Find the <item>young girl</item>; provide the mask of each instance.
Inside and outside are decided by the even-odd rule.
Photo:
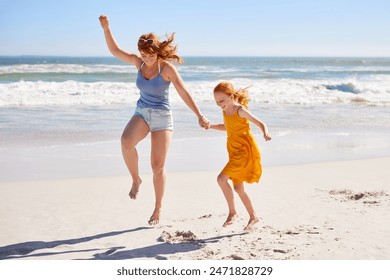
[[[249,221],[244,230],[252,230],[254,225],[259,221],[248,195],[245,191],[243,182],[251,183],[258,182],[262,172],[260,152],[250,128],[250,122],[254,123],[262,130],[265,141],[271,140],[271,136],[268,131],[267,126],[247,109],[248,93],[246,89],[242,89],[236,90],[230,82],[221,82],[214,88],[214,97],[218,106],[223,110],[224,124],[210,124],[209,128],[226,131],[228,136],[227,141],[227,148],[229,156],[229,161],[218,176],[217,181],[223,192],[228,204],[229,212],[227,219],[222,227],[230,226],[238,216],[235,209],[233,191],[227,179],[231,179],[234,189],[239,196],[249,214]]]

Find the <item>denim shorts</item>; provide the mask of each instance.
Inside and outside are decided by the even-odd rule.
[[[134,115],[138,116],[144,119],[148,126],[149,126],[150,132],[162,130],[168,130],[173,131],[173,120],[172,111],[170,110],[159,109],[149,108],[144,108],[136,107],[136,109]]]

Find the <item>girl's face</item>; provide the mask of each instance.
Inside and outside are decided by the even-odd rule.
[[[141,58],[145,63],[146,65],[151,66],[156,63],[157,59],[157,53],[153,54],[148,54],[141,51],[140,52]]]
[[[222,110],[226,112],[232,109],[234,105],[234,101],[233,96],[230,96],[222,92],[217,92],[214,92],[214,96],[217,106],[219,106]]]

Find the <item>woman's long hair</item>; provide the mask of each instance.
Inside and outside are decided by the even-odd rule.
[[[174,33],[165,36],[167,39],[161,42],[160,43],[159,37],[152,33],[150,33],[141,35],[139,39],[143,39],[145,40],[152,39],[153,43],[150,44],[146,43],[142,44],[138,40],[138,50],[143,52],[147,54],[156,54],[157,52],[158,59],[162,60],[171,61],[175,61],[181,64],[185,61],[181,57],[176,54],[177,46],[175,46],[171,43],[174,41]]]
[[[222,92],[226,94],[226,95],[233,96],[234,100],[235,100],[240,104],[246,107],[247,107],[248,101],[248,87],[245,88],[235,89],[232,83],[224,81],[225,82],[220,82],[214,89],[214,93],[217,92]]]

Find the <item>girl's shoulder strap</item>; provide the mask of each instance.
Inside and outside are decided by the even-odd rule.
[[[239,105],[238,106],[237,111],[236,111],[238,115],[239,113],[239,111],[244,108],[246,107],[241,104]]]
[[[239,108],[238,108],[236,113],[239,117],[244,118],[246,118],[242,116],[242,112],[249,112],[247,106],[243,105],[240,105]],[[240,113],[241,111],[241,115]]]

